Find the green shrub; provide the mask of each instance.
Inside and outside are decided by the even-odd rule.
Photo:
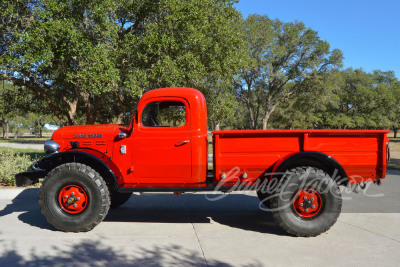
[[[29,155],[21,154],[15,152],[11,150],[0,150],[0,185],[5,186],[11,186],[15,185],[14,175],[19,172],[26,171],[28,167],[32,164],[32,160]]]

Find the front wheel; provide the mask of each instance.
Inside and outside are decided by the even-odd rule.
[[[282,178],[275,194],[271,199],[271,209],[274,218],[283,230],[290,234],[301,237],[307,237],[316,236],[328,230],[336,221],[341,212],[342,200],[340,191],[336,182],[327,174],[321,170],[309,167],[298,167],[287,172]]]
[[[46,177],[39,191],[39,203],[42,213],[46,218],[49,223],[53,225],[56,229],[67,232],[84,232],[92,229],[104,219],[108,212],[110,205],[110,198],[108,189],[106,184],[102,177],[94,170],[88,166],[78,163],[67,163],[59,166],[52,170]]]

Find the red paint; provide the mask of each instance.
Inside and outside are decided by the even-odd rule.
[[[60,152],[72,149],[70,142],[79,142],[79,149],[98,157],[111,168],[117,178],[119,186],[123,188],[136,187],[141,188],[170,186],[199,188],[207,186],[207,110],[204,96],[198,90],[187,88],[164,88],[150,91],[144,94],[138,105],[137,119],[133,120],[128,128],[117,125],[95,125],[63,127],[53,134],[53,140],[60,144]],[[223,174],[227,175],[226,180],[235,183],[239,178],[241,183],[251,184],[268,172],[274,172],[291,156],[300,152],[315,151],[323,153],[334,159],[343,167],[350,179],[350,184],[376,180],[386,177],[386,148],[388,131],[376,130],[238,130],[231,131],[213,131],[214,177],[210,182],[220,182]],[[178,127],[151,127],[142,122],[142,112],[149,103],[171,101],[182,103],[186,112],[185,124]],[[124,138],[117,137],[120,131],[128,135]]]
[[[80,213],[85,210],[86,207],[88,203],[88,198],[86,193],[83,188],[77,185],[68,185],[64,187],[63,187],[59,193],[58,199],[60,207],[66,212],[72,214],[76,214]]]
[[[138,116],[137,123],[133,123],[132,145],[134,170],[133,175],[130,179],[125,182],[130,183],[200,183],[205,182],[207,162],[207,114],[205,100],[204,96],[197,90],[184,88],[171,88],[150,91],[143,96],[138,105]],[[142,121],[142,112],[147,104],[159,101],[179,101],[185,105],[186,113],[186,122],[184,126],[178,127],[144,127]]]
[[[293,200],[293,208],[296,213],[301,217],[306,218],[311,218],[317,215],[320,211],[323,205],[322,198],[320,194],[316,191],[312,189],[303,189],[303,190],[298,191]]]
[[[302,151],[315,151],[323,153],[333,158],[344,168],[351,183],[357,183],[377,180],[386,176],[386,145],[388,141],[387,134],[390,131],[378,130],[259,130],[252,130],[238,131],[214,131],[214,150],[218,152],[214,155],[216,164],[214,170],[216,179],[220,179],[221,174],[239,167],[239,172],[232,173],[238,177],[243,173],[247,173],[246,181],[253,181],[263,176],[264,172],[270,168],[269,172],[273,173],[286,159],[293,155]]]

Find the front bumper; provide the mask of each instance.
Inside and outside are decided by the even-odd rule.
[[[48,173],[48,171],[44,170],[41,169],[37,167],[37,163],[36,162],[31,165],[31,166],[26,172],[22,172],[15,175],[16,186],[19,187],[23,187],[35,184],[39,182],[39,178],[44,178]]]
[[[47,174],[49,172],[45,171],[38,171],[30,170],[32,171],[22,172],[15,175],[16,186],[19,187],[23,187],[35,184],[39,182],[39,178],[44,178]]]

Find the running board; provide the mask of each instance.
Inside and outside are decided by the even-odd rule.
[[[135,192],[195,192],[212,192],[210,191],[220,192],[243,191],[252,191],[257,189],[257,185],[248,186],[250,185],[244,186],[219,186],[216,184],[207,185],[203,184],[198,184],[197,186],[193,184],[176,184],[172,185],[170,184],[166,185],[156,184],[158,185],[152,184],[126,184],[122,187],[118,187],[117,191],[122,193]]]

